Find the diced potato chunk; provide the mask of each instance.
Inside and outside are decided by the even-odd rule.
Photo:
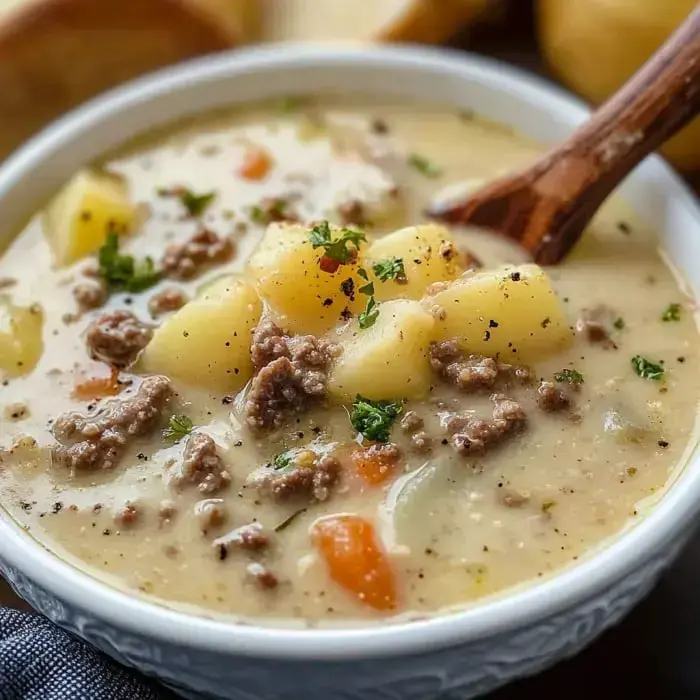
[[[44,316],[40,305],[20,306],[13,304],[11,298],[7,295],[0,295],[0,377],[11,377],[20,376],[33,370],[41,357],[44,348],[42,332]]]
[[[459,262],[459,256],[450,232],[443,227],[432,224],[407,227],[373,241],[366,253],[367,267],[392,258],[401,258],[405,271],[406,283],[390,280],[382,282],[375,275],[375,299],[380,300],[401,298],[419,299],[425,294],[427,286],[435,282],[457,279],[462,271]]]
[[[210,286],[198,297],[188,303],[171,317],[157,330],[142,357],[142,363],[147,371],[165,374],[194,386],[223,391],[237,391],[249,380],[253,372],[250,356],[251,334],[258,323],[262,312],[262,305],[253,286],[245,280],[229,277]]]
[[[75,175],[50,204],[45,212],[44,223],[45,234],[51,247],[56,266],[65,266],[97,251],[105,242],[108,231],[113,230],[120,234],[130,233],[134,227],[136,219],[136,207],[130,202],[125,183],[115,176],[89,171],[82,171]]]
[[[500,357],[505,360],[513,359],[529,362],[562,350],[571,343],[572,333],[567,323],[563,307],[551,286],[549,278],[542,269],[534,264],[481,272],[457,280],[425,301],[428,307],[435,306],[444,312],[444,318],[436,320],[435,340],[456,338],[465,351]]]
[[[361,309],[366,301],[358,294],[354,294],[354,301],[345,294],[341,283],[351,277],[355,291],[366,282],[357,275],[358,263],[340,265],[335,272],[324,271],[321,267],[321,259],[324,253],[324,248],[313,249],[309,239],[309,230],[299,225],[271,224],[258,249],[249,260],[249,268],[260,296],[269,304],[271,315],[277,324],[292,333],[318,333],[329,329],[339,322],[341,312],[348,306],[353,313]]]
[[[410,300],[394,300],[378,304],[379,314],[375,323],[369,329],[361,330],[356,320],[340,333],[339,338],[342,349],[342,354],[332,369],[329,385],[330,394],[340,400],[351,400],[358,394],[376,400],[420,397],[428,391],[431,379],[428,352],[434,329],[434,319],[418,302]]]

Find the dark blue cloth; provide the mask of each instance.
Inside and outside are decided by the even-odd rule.
[[[157,689],[155,685],[117,664],[81,641],[52,624],[44,617],[7,608],[0,608],[0,700],[173,700],[173,696]]]

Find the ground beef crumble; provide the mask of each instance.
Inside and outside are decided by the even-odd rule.
[[[409,411],[401,418],[400,426],[403,432],[410,434],[413,447],[416,452],[422,453],[429,452],[432,448],[433,439],[423,429],[425,420],[414,411]]]
[[[212,494],[229,487],[231,479],[230,474],[226,470],[218,453],[216,443],[209,435],[197,432],[190,435],[186,443],[182,461],[171,466],[168,471],[168,481],[174,488],[179,489],[189,486],[195,486],[203,494]]]
[[[332,488],[339,482],[341,473],[341,465],[338,459],[332,456],[319,457],[311,464],[302,466],[296,465],[280,470],[266,469],[263,474],[254,478],[254,482],[257,486],[261,495],[266,496],[277,502],[284,502],[296,500],[301,500],[309,502],[326,500],[330,497]]]
[[[248,425],[253,429],[262,430],[280,427],[287,416],[306,410],[313,403],[323,398],[326,393],[328,373],[332,359],[338,354],[338,346],[310,335],[300,336],[289,336],[273,323],[264,320],[255,331],[251,348],[251,355],[256,374],[252,381],[245,404],[245,413]]]
[[[568,410],[572,408],[572,397],[568,391],[558,386],[553,382],[542,380],[537,389],[537,403],[540,408],[547,412],[556,412],[564,410]]]
[[[515,380],[522,385],[530,382],[531,374],[527,368],[503,363],[493,358],[477,354],[465,354],[454,339],[441,342],[432,344],[430,351],[430,363],[433,370],[446,380],[465,392],[473,392],[493,389],[497,383],[503,384]]]
[[[137,503],[128,501],[117,512],[114,517],[115,524],[121,527],[132,527],[142,519],[142,507]]]
[[[576,332],[585,336],[590,343],[602,345],[604,348],[617,349],[616,343],[612,340],[610,328],[614,314],[613,310],[604,305],[600,305],[592,309],[584,309],[576,322],[575,327]]]
[[[491,398],[494,404],[491,420],[487,420],[471,415],[451,414],[444,422],[445,429],[452,439],[452,445],[456,451],[465,456],[483,453],[524,429],[526,422],[526,414],[519,403],[500,394],[494,394]]]
[[[188,302],[188,297],[184,291],[176,287],[168,287],[155,294],[149,299],[148,306],[149,313],[155,318],[169,312],[176,311],[183,307]]]
[[[161,268],[166,276],[182,280],[190,279],[196,276],[204,266],[225,262],[231,259],[235,251],[234,242],[228,237],[221,237],[214,232],[207,229],[202,229],[184,243],[175,243],[168,246],[161,261]]]
[[[90,311],[102,307],[109,297],[107,286],[102,280],[96,279],[86,279],[75,286],[72,291],[75,300],[81,312]]]
[[[209,498],[197,502],[194,507],[194,514],[197,521],[203,534],[207,534],[211,530],[221,527],[228,519],[228,513],[226,509],[224,500],[219,498]]]
[[[240,550],[251,552],[255,552],[267,549],[270,545],[270,536],[265,532],[263,526],[259,523],[255,522],[237,528],[213,541],[213,546],[218,553],[219,559],[225,560],[232,551]]]
[[[155,430],[161,421],[163,412],[173,394],[170,381],[167,377],[156,375],[144,379],[136,394],[130,398],[111,402],[93,416],[84,416],[73,411],[57,417],[52,427],[53,435],[60,444],[54,448],[52,454],[54,462],[67,468],[72,472],[79,472],[112,469],[119,462],[128,446],[136,438],[147,435]]]
[[[119,368],[125,368],[132,364],[137,358],[139,353],[146,347],[152,336],[152,330],[146,326],[131,312],[124,310],[118,310],[101,314],[96,320],[91,323],[86,332],[86,344],[91,356],[95,359],[100,360]]]
[[[251,562],[246,568],[246,572],[251,579],[258,584],[258,586],[264,590],[273,590],[279,585],[279,581],[276,575],[268,568],[264,565],[258,562]]]

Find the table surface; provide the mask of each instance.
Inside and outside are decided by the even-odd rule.
[[[652,594],[621,624],[601,637],[595,644],[578,656],[534,678],[516,683],[492,694],[487,700],[514,700],[562,698],[569,700],[588,700],[592,697],[619,700],[634,696],[680,700],[700,698],[700,552],[700,531],[672,569],[668,571]],[[518,7],[510,21],[519,28],[505,37],[501,33],[487,29],[471,38],[457,37],[455,45],[499,58],[539,72],[543,72],[532,39],[530,14]],[[25,604],[15,596],[4,582],[0,579],[0,604],[26,608]],[[700,195],[700,174],[691,183]]]

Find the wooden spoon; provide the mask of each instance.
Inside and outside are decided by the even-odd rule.
[[[455,224],[468,224],[495,230],[516,241],[540,264],[554,264],[560,261],[575,244],[601,204],[630,171],[646,156],[668,139],[700,112],[700,5],[651,59],[583,125],[561,144],[551,150],[522,172],[498,180],[460,202],[434,206],[428,212],[429,217]]]

